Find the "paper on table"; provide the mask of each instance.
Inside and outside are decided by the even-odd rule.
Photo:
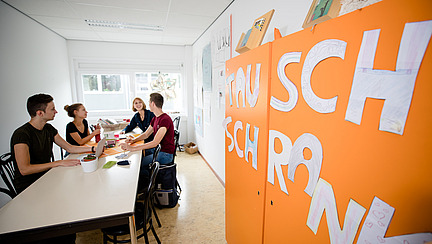
[[[103,165],[104,170],[105,169],[110,168],[117,163],[115,162],[117,161],[109,161]]]

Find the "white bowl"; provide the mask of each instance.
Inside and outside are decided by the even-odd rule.
[[[88,173],[91,172],[95,171],[97,169],[98,165],[98,158],[95,159],[90,161],[85,161],[81,160],[81,165],[83,169],[83,171]]]

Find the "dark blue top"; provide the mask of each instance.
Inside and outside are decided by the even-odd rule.
[[[132,118],[129,125],[124,129],[125,133],[131,132],[134,129],[138,126],[143,132],[145,132],[149,126],[151,121],[155,116],[154,113],[146,109],[144,109],[145,116],[143,121],[141,118],[139,112],[136,113]],[[152,141],[154,137],[153,134],[146,139],[145,138],[145,142],[149,142]]]

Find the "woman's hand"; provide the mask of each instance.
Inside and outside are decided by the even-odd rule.
[[[95,129],[92,133],[94,135],[96,135],[100,134],[100,128]]]

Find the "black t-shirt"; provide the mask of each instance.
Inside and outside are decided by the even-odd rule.
[[[11,138],[11,150],[14,161],[15,167],[15,175],[14,184],[16,189],[18,193],[22,191],[29,186],[43,175],[47,171],[23,176],[19,171],[15,158],[14,145],[23,143],[29,147],[30,161],[31,164],[42,164],[46,163],[51,162],[52,156],[52,149],[54,141],[54,137],[59,133],[51,124],[46,124],[42,130],[39,130],[33,127],[30,123],[27,123],[15,130]]]
[[[87,120],[84,119],[83,121],[84,127],[84,131],[82,132],[81,133],[73,122],[68,123],[66,127],[66,141],[72,145],[81,146],[72,138],[71,133],[78,132],[78,133],[81,138],[84,138],[88,136],[89,135],[88,131],[88,124]]]

